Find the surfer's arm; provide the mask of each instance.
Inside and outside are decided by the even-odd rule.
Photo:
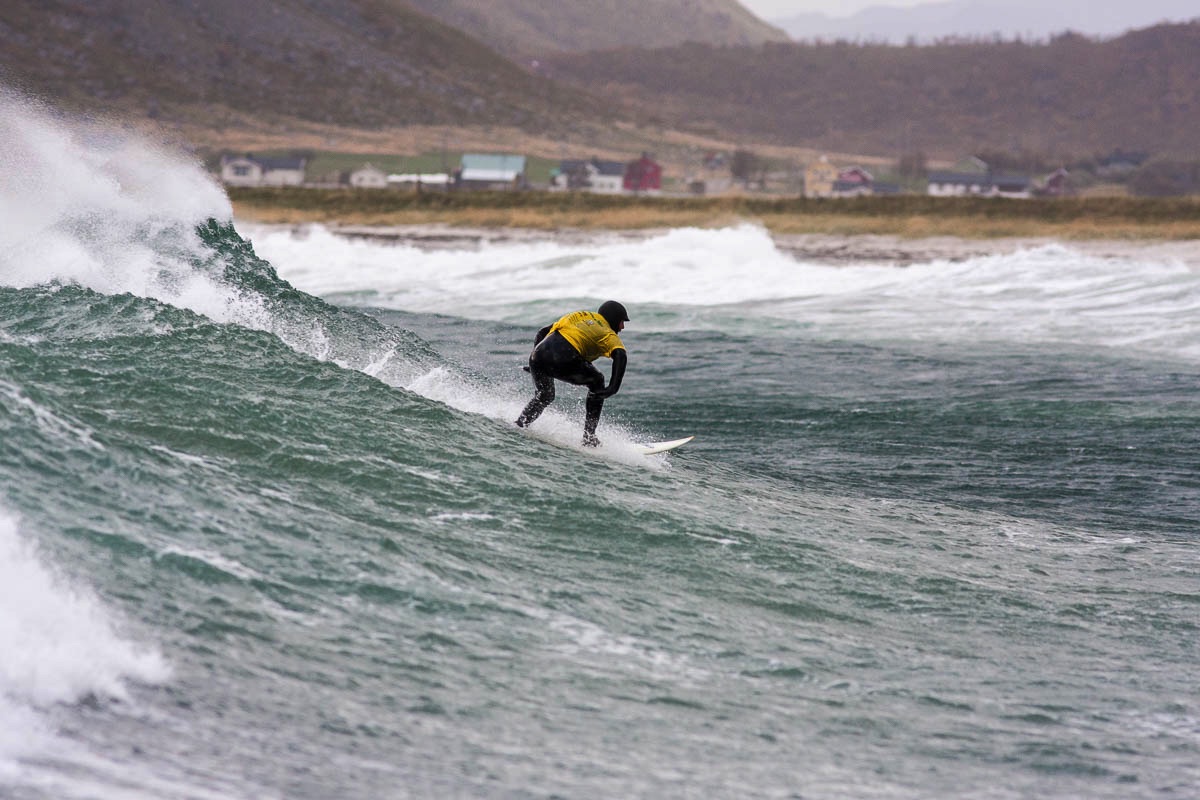
[[[552,325],[547,325],[539,330],[535,336],[535,346],[541,343],[541,342],[549,333],[551,331]]]
[[[598,395],[602,397],[609,397],[616,394],[619,390],[627,364],[627,354],[624,348],[618,348],[612,351],[611,357],[613,362],[610,380],[607,387],[596,393]]]

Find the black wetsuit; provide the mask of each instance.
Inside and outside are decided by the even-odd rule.
[[[515,423],[521,428],[535,421],[555,397],[554,379],[577,385],[588,387],[584,433],[584,443],[592,445],[598,443],[595,434],[605,398],[615,394],[620,386],[626,362],[626,355],[623,349],[613,350],[612,382],[606,388],[603,374],[583,357],[567,339],[557,332],[551,334],[548,326],[539,331],[529,361],[529,369],[535,385],[535,396],[527,405]]]

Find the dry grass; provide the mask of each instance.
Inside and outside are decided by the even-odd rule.
[[[506,227],[545,230],[568,228],[602,230],[634,230],[679,227],[721,227],[746,222],[767,223],[740,215],[701,213],[676,209],[651,210],[628,208],[593,211],[579,210],[564,211],[529,208],[473,208],[439,209],[416,208],[382,212],[360,212],[334,213],[317,209],[297,209],[246,203],[234,201],[234,211],[238,218],[264,223],[295,224],[319,222],[329,224],[368,226],[390,226],[438,224],[465,227],[496,228]]]
[[[973,239],[1018,238],[1057,238],[1066,240],[1141,239],[1184,240],[1200,239],[1200,221],[1105,221],[1081,220],[1055,222],[1032,219],[991,219],[917,216],[907,217],[886,217],[832,216],[797,218],[780,215],[764,217],[759,222],[774,233],[846,235],[878,234],[914,238],[950,236]]]
[[[464,193],[415,195],[411,193],[302,190],[230,190],[237,218],[269,223],[320,222],[330,224],[388,226],[437,224],[466,227],[506,227],[545,230],[562,229],[629,230],[689,227],[713,228],[745,223],[758,224],[778,234],[891,235],[909,238],[952,236],[971,239],[1053,237],[1067,240],[1120,239],[1200,240],[1200,202],[1122,198],[1025,201],[959,200],[940,198],[868,198],[846,201],[813,201],[800,198],[629,198],[539,193]]]

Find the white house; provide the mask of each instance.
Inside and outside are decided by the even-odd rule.
[[[991,180],[987,173],[941,172],[931,172],[928,177],[928,194],[934,196],[985,196],[990,194],[992,189]]]
[[[526,183],[526,157],[521,155],[499,154],[463,154],[458,175],[458,184],[464,188],[497,189],[525,188]]]
[[[221,160],[221,179],[224,184],[234,186],[259,186],[262,182],[262,167],[259,162],[248,156],[223,156]]]
[[[387,185],[394,187],[403,188],[424,187],[446,189],[451,182],[451,176],[446,173],[394,173],[387,176]]]
[[[992,175],[992,196],[1025,199],[1033,196],[1033,183],[1028,177],[1012,175]]]
[[[388,184],[388,178],[387,173],[367,163],[358,169],[351,172],[349,176],[349,184],[356,188],[386,188]]]
[[[602,161],[596,158],[588,160],[563,160],[551,182],[551,190],[581,190],[602,194],[618,194],[624,192],[624,178],[627,166],[624,162]]]
[[[221,160],[221,181],[227,185],[236,186],[298,186],[304,183],[306,159],[300,158],[260,158],[248,154],[241,156],[223,156]]]
[[[986,173],[931,172],[928,179],[928,194],[935,196],[962,196],[1027,198],[1032,196],[1032,184],[1028,178],[1021,176],[1003,176]]]

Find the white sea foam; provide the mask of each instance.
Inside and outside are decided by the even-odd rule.
[[[0,285],[21,288],[52,283],[74,283],[105,294],[131,293],[192,310],[218,321],[252,325],[263,316],[259,303],[196,269],[193,262],[205,256],[195,228],[209,218],[230,219],[233,213],[225,194],[198,165],[145,139],[88,122],[55,117],[35,103],[0,87],[0,220]]]
[[[105,294],[129,293],[193,311],[214,321],[273,332],[293,349],[319,359],[330,358],[329,336],[317,320],[307,324],[277,318],[259,295],[229,283],[203,267],[214,255],[199,238],[196,227],[210,219],[231,220],[233,211],[223,191],[198,164],[144,138],[84,121],[57,116],[30,100],[0,87],[0,220],[0,285],[17,288],[72,283]]]
[[[905,267],[875,264],[830,265],[799,261],[777,247],[762,228],[745,225],[721,230],[678,229],[639,241],[615,240],[579,244],[556,241],[486,244],[476,249],[422,251],[414,247],[340,237],[319,226],[300,231],[278,227],[249,228],[258,252],[270,260],[285,279],[311,293],[387,308],[528,323],[531,306],[570,307],[614,297],[633,307],[654,305],[682,313],[638,318],[637,328],[727,327],[731,318],[761,322],[783,331],[800,322],[814,334],[853,339],[988,340],[1019,343],[1066,343],[1148,351],[1164,357],[1200,358],[1200,274],[1178,261],[1132,256],[1099,256],[1065,245],[1040,246],[957,262],[937,261]]]
[[[508,422],[515,420],[529,400],[529,394],[523,384],[519,391],[495,386],[479,386],[448,368],[438,367],[405,384],[403,388],[462,411]],[[605,417],[601,432],[602,446],[592,452],[595,456],[609,460],[652,468],[661,468],[667,460],[665,456],[646,457],[637,448],[634,442],[646,440],[610,416]],[[525,435],[563,447],[581,447],[581,424],[584,410],[568,403],[548,408],[539,419],[536,427],[525,431]]]
[[[0,508],[0,776],[19,772],[19,759],[41,752],[51,752],[60,745],[39,712],[55,703],[72,703],[92,697],[102,701],[127,699],[127,681],[157,684],[169,679],[170,667],[159,653],[133,643],[119,633],[109,612],[84,588],[64,580],[53,571],[19,529],[16,519]]]
[[[258,253],[271,261],[284,278],[313,294],[369,293],[371,303],[407,310],[500,317],[534,302],[606,297],[617,294],[628,302],[680,305],[712,305],[758,301],[810,291],[803,276],[796,276],[795,262],[777,250],[765,232],[749,226],[716,232],[681,228],[647,240],[565,244],[556,241],[486,244],[477,249],[423,251],[414,247],[342,238],[317,225],[302,230],[264,226],[244,226]]]

